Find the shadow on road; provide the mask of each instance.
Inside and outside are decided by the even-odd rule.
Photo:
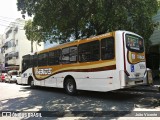
[[[54,88],[38,87],[31,89],[31,88],[27,86],[20,90],[21,93],[30,92],[28,96],[26,97],[19,97],[11,99],[5,99],[1,106],[3,106],[2,111],[51,111],[49,112],[60,117],[76,116],[89,117],[100,117],[107,116],[115,118],[122,116],[120,117],[127,115],[136,108],[141,108],[145,107],[150,108],[154,108],[160,105],[159,102],[159,97],[160,93],[147,92],[125,89],[127,90],[119,90],[110,92],[102,93],[104,92],[99,92],[79,91],[77,95],[78,96],[70,96],[66,94],[65,93],[63,89]],[[56,114],[57,111],[62,114]]]

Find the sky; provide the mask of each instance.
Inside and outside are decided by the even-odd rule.
[[[17,10],[17,4],[16,6],[17,0],[0,0],[0,34],[4,34],[4,32],[7,27],[7,25],[8,27],[10,23],[15,21],[17,18],[21,18],[23,19],[20,11]],[[47,42],[45,48],[50,48],[48,47],[55,45],[53,44],[49,44],[51,43]],[[29,19],[33,19],[30,17],[26,16],[26,20]]]
[[[22,18],[21,12],[17,10],[17,4],[16,6],[17,0],[0,0],[0,34],[3,34],[6,27],[9,26],[10,22],[16,21],[15,20],[15,19],[20,18]]]

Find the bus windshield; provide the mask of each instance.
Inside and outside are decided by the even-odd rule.
[[[131,51],[132,52],[144,52],[144,44],[143,39],[139,37],[134,35],[126,34],[126,43],[127,49]]]

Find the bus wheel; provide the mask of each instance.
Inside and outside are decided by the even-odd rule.
[[[31,88],[34,88],[34,82],[32,77],[29,77],[29,84]]]
[[[32,89],[33,87],[34,89],[34,81],[32,80],[30,85]]]
[[[67,93],[67,94],[71,95],[75,95],[77,91],[76,88],[76,84],[74,79],[72,78],[67,78],[64,84],[64,87]]]

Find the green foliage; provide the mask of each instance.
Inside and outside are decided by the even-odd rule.
[[[152,16],[155,15],[158,9],[158,4],[157,0],[57,0],[18,0],[17,7],[18,5],[18,10],[22,12],[22,14],[28,13],[29,16],[34,15],[34,21],[33,19],[34,24],[43,27],[42,31],[45,31],[47,34],[52,35],[52,40],[55,41],[60,40],[61,42],[65,42],[72,38],[73,39],[77,39],[91,36],[92,35],[96,35],[116,30],[125,30],[132,31],[139,34],[143,36],[147,43],[148,43],[150,36],[153,32],[155,25],[152,20]]]

